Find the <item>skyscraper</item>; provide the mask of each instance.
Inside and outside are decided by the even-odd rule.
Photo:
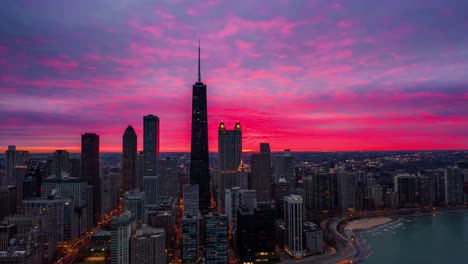
[[[300,257],[305,253],[304,249],[303,236],[302,232],[303,230],[304,206],[302,197],[297,195],[292,195],[285,198],[285,207],[284,216],[286,227],[285,247],[285,251],[292,256],[296,257]]]
[[[356,186],[355,188],[356,181],[356,177],[354,173],[343,171],[339,171],[337,174],[337,183],[338,193],[337,191],[338,199],[338,207],[341,212],[346,212],[350,209],[356,209]]]
[[[141,229],[137,229],[134,235],[130,239],[130,259],[129,264],[142,264],[146,263],[159,264],[167,264],[167,257],[165,251],[165,233],[164,229],[158,229],[149,227],[145,225]]]
[[[144,137],[143,141],[144,163],[144,172],[143,176],[156,176],[156,170],[157,162],[159,158],[159,134],[160,136],[159,129],[159,117],[152,115],[144,116],[143,125],[143,129]]]
[[[110,229],[111,231],[111,264],[130,264],[130,247],[129,245],[131,233],[134,223],[134,219],[130,211],[126,211],[121,214],[117,216],[113,216],[111,219]]]
[[[260,202],[267,202],[271,201],[271,161],[270,148],[269,143],[260,143],[260,153],[256,154],[252,154],[252,170],[249,187],[252,189],[257,191],[257,200]]]
[[[16,158],[17,154],[16,153],[16,146],[8,146],[8,148],[5,152],[5,156],[6,160],[5,167],[6,176],[2,181],[2,186],[15,185],[16,181],[14,175],[15,177],[14,171],[15,173]]]
[[[123,180],[122,182],[123,186],[123,191],[128,191],[136,189],[137,187],[137,136],[132,126],[128,126],[125,131],[123,137],[122,163],[123,176]]]
[[[275,182],[277,182],[282,178],[283,178],[288,182],[290,191],[294,191],[296,187],[296,181],[294,171],[294,162],[290,149],[285,149],[281,156],[277,157],[276,158],[274,162],[274,168]]]
[[[233,130],[227,130],[223,122],[220,123],[218,130],[218,144],[219,166],[219,175],[218,204],[218,208],[224,210],[224,206],[225,190],[239,185],[237,174],[239,166],[241,162],[242,148],[242,134],[240,124],[238,120]]]
[[[81,158],[81,174],[83,179],[87,180],[89,185],[93,185],[94,192],[93,213],[96,222],[98,222],[100,217],[101,211],[101,185],[100,172],[99,149],[99,136],[94,133],[86,133],[82,135]],[[88,228],[92,228],[89,225]]]
[[[61,177],[68,176],[69,172],[69,155],[68,151],[64,150],[56,150],[53,155],[52,166],[52,174],[56,176],[57,177]]]
[[[220,215],[217,213],[210,213],[207,215],[205,215],[205,263],[207,264],[228,263],[228,226],[227,219],[226,215]]]
[[[201,81],[200,64],[200,46],[198,52],[198,81],[193,85],[192,108],[192,118],[191,141],[191,152],[190,175],[190,184],[199,184],[199,205],[201,210],[208,208],[210,204],[210,177],[209,166],[208,143],[208,130],[206,85]]]
[[[464,176],[461,172],[460,168],[456,167],[446,167],[444,172],[445,184],[445,201],[446,205],[455,205],[464,203],[463,196],[464,192],[463,191],[464,180]]]
[[[417,201],[416,197],[417,191],[417,180],[416,176],[407,174],[399,174],[394,177],[394,192],[398,192],[399,200],[400,207],[408,207],[417,206]]]
[[[179,189],[178,160],[176,159],[165,158],[167,159],[161,159],[158,161],[157,174],[159,178],[159,185],[160,189],[159,196],[162,197],[171,197],[175,198],[179,197],[180,187]]]

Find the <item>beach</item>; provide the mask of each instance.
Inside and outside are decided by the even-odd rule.
[[[351,222],[350,223],[346,225],[345,230],[365,230],[389,223],[389,222],[393,221],[392,218],[388,217],[377,217],[375,218],[370,218],[362,219]]]

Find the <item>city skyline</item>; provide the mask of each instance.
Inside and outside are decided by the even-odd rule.
[[[168,4],[139,1],[104,2],[82,1],[76,3],[48,2],[53,4],[28,3],[20,9],[21,1],[2,3],[0,22],[0,88],[4,96],[0,109],[0,151],[4,152],[9,144],[34,152],[52,152],[57,149],[65,149],[75,153],[80,151],[80,134],[92,132],[100,135],[102,152],[119,152],[121,148],[121,135],[127,125],[133,125],[138,136],[143,137],[141,117],[151,113],[161,118],[161,152],[190,151],[190,113],[191,85],[195,77],[197,38],[203,39],[204,82],[208,85],[208,128],[210,152],[217,151],[216,127],[221,122],[242,122],[244,151],[256,151],[259,142],[269,142],[273,152],[289,148],[293,151],[408,150],[468,149],[468,114],[466,104],[468,97],[466,76],[468,39],[464,33],[468,24],[465,1],[432,1],[421,6],[417,1],[380,2],[364,1],[357,3],[334,1],[295,2],[291,5],[279,0],[266,7],[261,1],[238,5],[229,2],[211,1],[196,6],[182,1]],[[142,150],[142,139],[137,150]]]

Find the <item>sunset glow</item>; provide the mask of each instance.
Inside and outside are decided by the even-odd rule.
[[[133,125],[138,136],[138,146],[142,149],[143,115],[153,114],[160,117],[161,152],[190,151],[191,104],[192,86],[197,77],[197,46],[200,38],[202,81],[208,86],[209,151],[217,151],[217,128],[221,119],[230,130],[238,119],[242,126],[244,152],[258,151],[259,142],[269,142],[273,151],[288,149],[296,151],[455,149],[468,149],[468,28],[468,1],[267,1],[246,1],[241,6],[235,1],[85,1],[6,1],[0,10],[0,152],[10,145],[33,152],[51,152],[59,148],[79,153],[81,134],[89,132],[100,134],[102,152],[121,152],[122,136],[127,125]]]

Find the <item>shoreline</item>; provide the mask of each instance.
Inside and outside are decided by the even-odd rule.
[[[441,211],[423,212],[416,212],[409,214],[394,214],[386,216],[381,216],[358,218],[351,221],[349,223],[347,219],[342,219],[341,224],[346,223],[342,228],[342,232],[337,231],[342,235],[347,238],[348,241],[352,243],[354,247],[356,247],[358,254],[352,258],[356,264],[367,259],[373,252],[370,246],[367,242],[360,234],[361,233],[374,230],[382,226],[396,222],[405,217],[413,217],[447,215],[451,214],[468,213],[468,207],[461,207],[459,208],[452,208],[445,210]],[[360,228],[359,223],[357,224],[358,226],[354,228],[348,228],[352,223],[364,220],[367,223],[373,219],[381,219],[381,221],[377,221],[371,222],[368,226],[364,226],[364,228]]]

